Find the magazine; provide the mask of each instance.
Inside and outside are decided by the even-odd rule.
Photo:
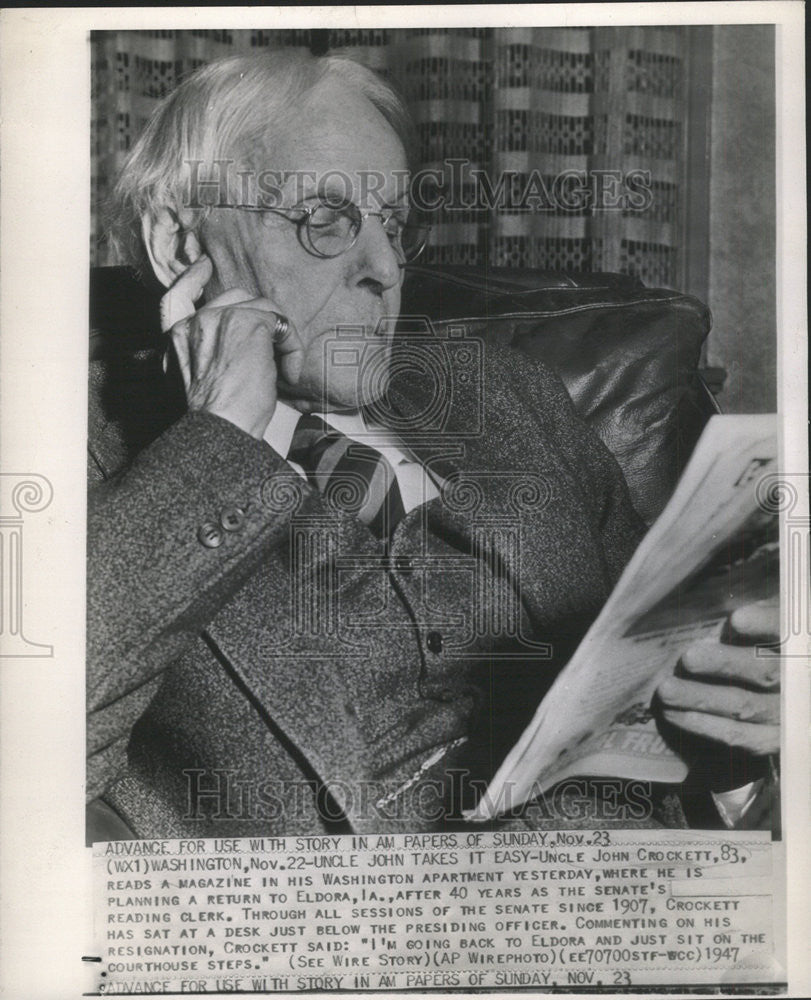
[[[670,502],[642,541],[597,619],[540,704],[533,719],[502,764],[470,819],[485,820],[516,807],[568,777],[589,775],[675,783],[684,780],[689,766],[659,733],[651,708],[652,696],[665,675],[673,671],[683,650],[698,640],[719,636],[731,610],[755,601],[775,597],[779,592],[779,529],[776,503],[770,501],[768,487],[777,469],[777,420],[775,414],[715,416],[709,421]]]

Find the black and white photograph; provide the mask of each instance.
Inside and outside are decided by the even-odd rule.
[[[645,535],[664,510],[710,419],[775,411],[774,26],[101,32],[92,36],[94,237],[91,282],[90,498],[88,512],[88,790],[93,839],[440,830],[464,819],[574,653]],[[613,655],[608,687],[622,690],[621,710],[643,699],[661,737],[656,750],[683,759],[687,772],[663,790],[648,788],[644,764],[626,810],[593,781],[516,816],[517,828],[643,824],[708,828],[777,821],[780,671],[755,645],[779,640],[777,559],[730,584],[728,613],[705,601],[695,637],[682,601],[650,632],[675,631],[665,663],[646,650],[642,672]],[[745,488],[756,511],[755,478],[777,473],[775,428],[760,422],[755,443],[697,503],[700,522],[752,466]],[[669,548],[657,547],[656,581],[683,548],[698,567],[713,550],[683,518]],[[714,209],[734,214],[737,247],[713,236]],[[740,523],[733,517],[714,540],[741,559]],[[584,707],[582,696],[570,705],[594,730],[611,720]],[[759,281],[741,288],[740,255],[745,250]]]
[[[61,749],[58,722],[40,744],[71,760],[58,797],[68,803],[72,877],[87,920],[70,961],[76,994],[656,991],[797,995],[796,940],[806,915],[791,924],[808,810],[808,461],[804,284],[787,300],[785,274],[805,274],[804,164],[786,169],[802,74],[787,34],[803,32],[801,4],[91,10],[74,30],[86,144],[62,157],[64,174],[49,196],[72,206],[80,222],[63,257],[79,294],[60,346],[58,296],[14,282],[3,321],[16,334],[22,302],[45,315],[53,344],[45,368],[68,371],[70,392],[44,393],[35,436],[75,423],[63,474],[35,451],[29,464],[3,465],[4,724],[9,702],[30,685],[52,687],[47,719],[71,715]],[[18,778],[3,797],[24,830],[47,831],[47,796],[31,812]],[[47,602],[71,623],[62,632],[27,597],[40,565],[56,564]],[[37,377],[23,349],[6,364],[11,403]],[[64,560],[44,552],[40,534],[47,524],[71,539]],[[62,229],[42,256],[57,270]],[[70,692],[49,680],[70,663]],[[76,567],[69,593],[54,582]]]

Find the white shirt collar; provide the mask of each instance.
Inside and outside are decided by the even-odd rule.
[[[273,416],[264,434],[264,440],[280,457],[286,460],[297,424],[301,414],[291,406],[282,400],[278,399]]]
[[[325,422],[350,438],[368,444],[384,455],[395,471],[404,507],[407,512],[422,505],[439,495],[442,479],[429,472],[416,457],[411,453],[395,433],[381,425],[372,424],[359,411],[349,412],[318,414]],[[264,439],[275,452],[290,465],[293,470],[306,479],[306,474],[301,467],[287,458],[295,430],[301,414],[286,402],[278,400],[273,417],[264,434]]]

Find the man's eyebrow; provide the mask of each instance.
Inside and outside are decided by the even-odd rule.
[[[408,209],[411,204],[407,195],[404,195],[392,202],[383,202],[381,207],[388,209]]]
[[[376,210],[404,211],[408,211],[411,205],[408,195],[401,196],[390,202],[379,199],[375,192],[375,206]]]
[[[337,200],[341,205],[356,204],[352,199],[347,199],[344,191],[332,191],[322,189],[303,196],[297,199],[293,207],[297,208],[312,202],[317,202],[325,198],[340,196]],[[390,202],[375,202],[373,211],[407,212],[410,208],[410,203],[407,198]]]
[[[293,208],[300,208],[312,203],[318,202],[324,199],[327,195],[327,192],[316,190],[307,194],[303,194],[296,198]]]
[[[347,192],[344,186],[337,184],[328,184],[316,187],[308,193],[303,194],[300,199],[300,202],[309,201],[315,201],[324,198],[345,203],[352,201],[352,198],[347,196]]]

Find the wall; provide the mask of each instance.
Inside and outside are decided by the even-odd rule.
[[[774,30],[770,25],[732,26],[714,27],[710,162],[709,302],[715,320],[708,346],[708,365],[722,365],[728,372],[726,384],[718,399],[725,412],[764,412],[776,410],[775,243],[775,199]]]

